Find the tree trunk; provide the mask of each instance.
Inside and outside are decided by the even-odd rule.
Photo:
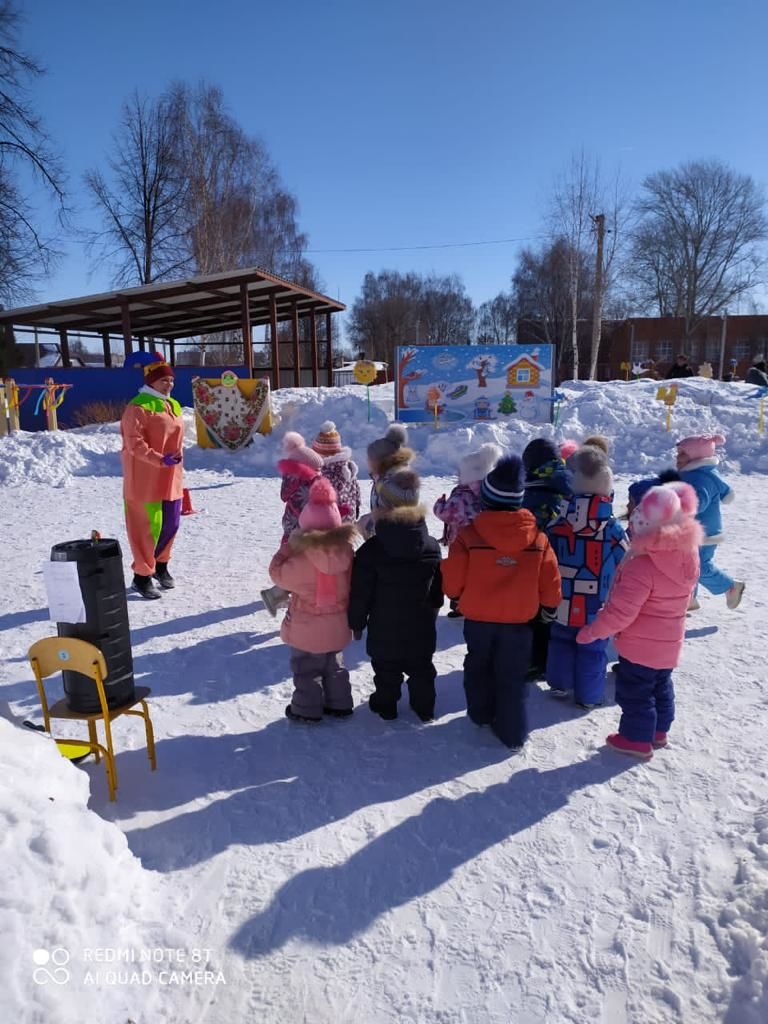
[[[578,335],[578,303],[577,284],[575,279],[572,279],[571,306],[572,319],[571,338],[573,357],[573,380],[579,380],[579,358]]]
[[[597,244],[593,306],[593,316],[590,357],[589,380],[596,380],[601,336],[603,296],[603,251],[605,227],[605,217],[602,213],[595,216],[597,235]]]
[[[487,383],[486,378],[482,369],[477,369],[476,371],[478,379],[478,387],[482,388],[487,387]]]

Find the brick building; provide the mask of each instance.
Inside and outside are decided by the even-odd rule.
[[[639,362],[654,367],[658,376],[663,377],[679,353],[686,353],[694,372],[705,361],[712,365],[714,376],[719,374],[723,318],[709,317],[701,323],[692,336],[686,342],[683,317],[634,317],[624,320],[603,320],[598,375],[600,380],[621,379],[626,375],[620,364],[627,362],[632,366]],[[761,358],[768,359],[768,315],[727,316],[724,361],[724,372],[728,373],[733,368],[736,376],[742,379],[753,362]],[[591,323],[579,322],[580,377],[585,377],[589,362]],[[539,324],[530,320],[521,320],[518,325],[518,342],[523,343],[540,343],[544,340]],[[569,337],[559,353],[559,379],[567,379],[572,376],[572,355]]]

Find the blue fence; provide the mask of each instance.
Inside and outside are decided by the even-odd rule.
[[[43,384],[49,377],[57,384],[71,384],[63,403],[58,410],[58,420],[61,427],[78,426],[73,417],[79,409],[91,402],[126,402],[136,394],[143,382],[141,370],[134,368],[76,368],[66,369],[35,368],[13,370],[8,374],[21,387],[30,384]],[[200,376],[218,377],[224,370],[231,369],[240,377],[248,377],[245,366],[189,367],[175,367],[176,384],[172,395],[184,406],[193,405],[191,382],[193,377]],[[20,425],[23,430],[35,431],[45,429],[46,422],[41,403],[39,411],[35,414],[39,392],[35,391],[20,408]]]

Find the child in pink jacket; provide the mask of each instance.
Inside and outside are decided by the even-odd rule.
[[[285,504],[282,518],[283,536],[281,543],[285,544],[295,530],[299,528],[299,516],[307,501],[312,482],[319,477],[323,463],[322,456],[306,445],[304,438],[296,432],[287,432],[283,439],[283,457],[276,465],[282,479],[281,490],[281,499]],[[264,604],[271,616],[276,617],[278,609],[287,605],[289,596],[286,590],[278,586],[273,586],[260,592]]]
[[[308,501],[299,515],[299,527],[280,548],[271,561],[269,572],[275,584],[290,593],[288,610],[281,628],[281,637],[291,650],[290,661],[294,684],[293,699],[284,711],[287,717],[296,721],[319,722],[324,714],[335,717],[346,717],[352,714],[353,704],[349,676],[341,652],[352,639],[347,617],[353,556],[354,524],[343,525],[334,488],[326,478],[320,478],[311,484]]]
[[[623,753],[646,759],[653,757],[653,749],[667,746],[667,733],[674,718],[674,693],[672,671],[677,666],[684,639],[686,611],[699,574],[699,549],[703,530],[696,520],[697,501],[694,489],[684,482],[673,482],[648,490],[631,516],[631,545],[618,570],[606,603],[592,623],[582,628],[577,635],[577,643],[584,644],[612,636],[619,656],[616,687],[616,699],[622,710],[618,733],[607,736],[607,744]]]

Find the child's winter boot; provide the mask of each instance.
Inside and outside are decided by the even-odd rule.
[[[317,723],[323,720],[319,717],[312,717],[299,714],[293,711],[291,704],[288,704],[285,709],[285,716],[292,721],[310,723]]]
[[[369,707],[371,711],[377,714],[384,720],[389,721],[394,720],[398,717],[397,706],[383,703],[375,691],[369,698]]]
[[[741,602],[745,588],[745,583],[740,581],[735,581],[726,593],[726,599],[727,607],[732,610],[736,609]]]
[[[279,608],[287,605],[290,596],[289,592],[277,586],[272,587],[261,591],[260,595],[267,610],[274,619]]]
[[[668,744],[667,733],[663,732],[657,731],[652,742],[653,747],[657,749],[667,748]]]
[[[175,588],[175,581],[169,571],[167,562],[161,562],[157,561],[154,577],[163,589],[171,589]]]
[[[351,708],[340,709],[323,706],[323,714],[326,716],[342,719],[343,718],[347,718],[353,715],[355,709]]]
[[[642,759],[649,759],[653,757],[653,748],[652,743],[648,742],[634,741],[630,740],[619,733],[609,735],[606,739],[607,745],[619,752]]]

